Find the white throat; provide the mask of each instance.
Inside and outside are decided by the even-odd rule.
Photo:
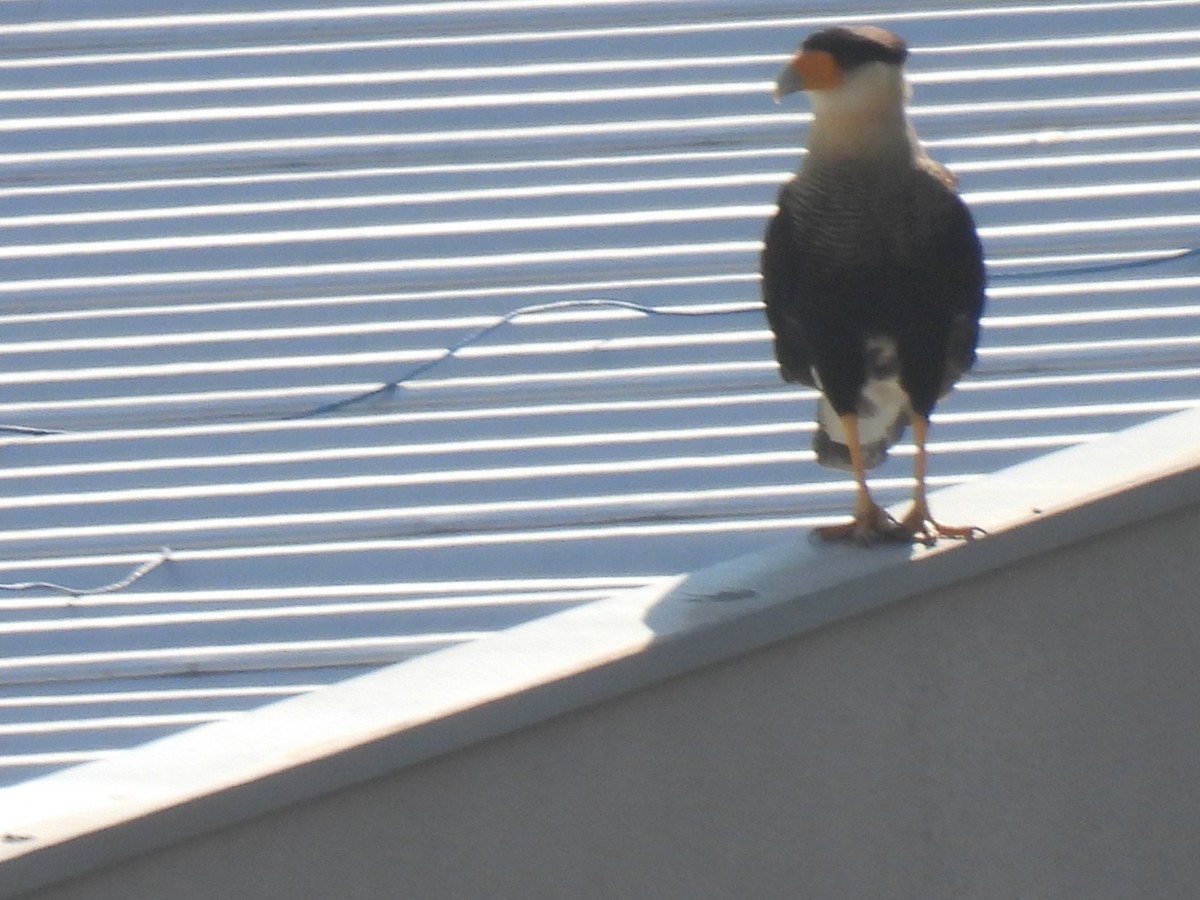
[[[853,71],[837,89],[809,92],[814,113],[808,141],[810,156],[847,158],[898,157],[909,158],[919,152],[914,132],[909,125],[904,110],[909,88],[899,67],[882,64],[870,64]]]

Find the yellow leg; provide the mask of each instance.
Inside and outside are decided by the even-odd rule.
[[[872,499],[867,485],[866,470],[859,437],[857,415],[850,414],[841,417],[856,483],[856,500],[854,518],[847,523],[819,528],[815,532],[825,541],[842,541],[849,540],[865,545],[880,540],[895,540],[898,536],[898,524]]]
[[[915,447],[913,504],[909,512],[899,524],[909,539],[932,545],[939,537],[971,539],[985,532],[976,526],[951,526],[942,524],[933,519],[929,509],[926,492],[927,456],[926,445],[929,423],[926,417],[913,413],[911,419]]]

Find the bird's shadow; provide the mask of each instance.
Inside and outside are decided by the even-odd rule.
[[[872,591],[872,583],[889,580],[930,552],[928,547],[903,543],[883,543],[864,548],[853,543],[812,540],[808,532],[795,534],[739,557],[684,575],[647,609],[643,620],[658,641],[721,625],[781,617],[795,624],[817,626],[869,609],[877,592]]]

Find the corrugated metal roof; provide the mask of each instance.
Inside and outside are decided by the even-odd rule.
[[[945,485],[1200,402],[1200,272],[1191,254],[1200,218],[1200,3],[1029,3],[959,8],[932,3],[658,2],[442,2],[372,5],[173,4],[168,14],[129,0],[96,17],[91,4],[8,1],[0,13],[0,422],[13,427],[0,434],[0,582],[103,586],[171,547],[171,559],[122,591],[75,597],[42,588],[0,592],[0,785],[98,755],[712,561],[842,515],[851,503],[851,482],[816,466],[808,449],[812,395],[779,384],[757,302],[757,247],[777,187],[798,162],[808,106],[771,104],[768,82],[804,33],[825,22],[869,20],[901,30],[912,46],[913,118],[927,145],[957,172],[984,234],[993,284],[979,365],[936,417],[932,484]],[[872,482],[889,503],[907,495],[909,454],[902,448]],[[522,307],[601,299],[702,315],[645,315],[624,306],[592,305],[503,319]],[[312,412],[393,385],[330,413]]]

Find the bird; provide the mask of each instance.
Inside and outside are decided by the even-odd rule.
[[[931,514],[926,490],[928,430],[933,409],[975,361],[986,294],[986,275],[982,248],[972,214],[959,195],[954,175],[924,151],[905,110],[910,93],[904,70],[909,48],[901,36],[876,26],[839,26],[811,33],[775,80],[775,100],[803,90],[809,97],[813,113],[804,157],[796,174],[779,189],[776,212],[768,220],[760,259],[762,298],[782,379],[819,391],[813,449],[820,464],[853,472],[857,493],[851,521],[815,529],[819,538],[869,544],[880,542],[935,543],[940,537],[968,539],[982,535],[982,528],[941,524]],[[914,453],[912,506],[900,519],[893,518],[871,497],[866,472],[880,464],[911,425]]]

